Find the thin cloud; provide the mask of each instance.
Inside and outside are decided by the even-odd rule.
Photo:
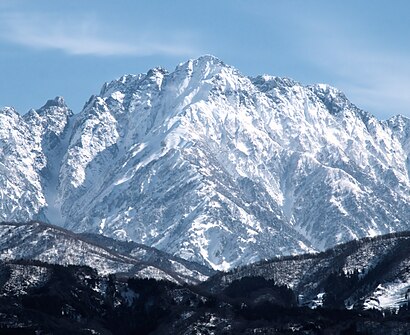
[[[75,55],[118,56],[139,56],[158,55],[189,56],[197,52],[189,41],[189,37],[176,33],[170,33],[170,37],[156,36],[148,32],[141,32],[137,34],[132,34],[126,37],[122,36],[116,36],[95,19],[91,18],[82,18],[75,21],[49,15],[37,15],[7,14],[1,18],[0,29],[0,38],[9,42],[36,49],[53,50],[59,50],[68,54]]]
[[[269,8],[254,8],[253,14],[259,16],[267,29],[270,29],[278,41],[285,35],[287,39],[285,52],[290,53],[295,63],[317,71],[320,75],[325,77],[321,81],[331,78],[329,83],[344,91],[351,101],[361,108],[377,115],[383,119],[400,113],[410,117],[410,64],[409,60],[410,56],[407,40],[406,30],[397,29],[395,37],[395,43],[390,43],[386,36],[381,36],[374,34],[362,17],[361,13],[354,9],[324,1],[318,2],[314,5],[305,1],[289,1],[278,5],[269,3]],[[286,12],[287,15],[277,15],[272,21],[272,14],[275,10],[279,12]],[[247,12],[251,9],[249,5],[245,8]],[[346,9],[341,12],[339,7]]]
[[[322,42],[322,48],[316,45],[317,54],[310,58],[310,61],[329,72],[333,72],[337,78],[335,84],[345,91],[352,101],[361,107],[378,114],[382,117],[388,117],[393,114],[404,113],[410,117],[410,96],[407,94],[410,89],[410,67],[407,56],[398,51],[391,50],[387,51],[381,48],[368,45],[364,43],[355,43],[353,37],[349,40],[345,40],[341,37],[336,37]]]
[[[387,49],[382,45],[367,40],[365,36],[360,36],[360,29],[348,30],[339,23],[333,22],[333,28],[326,31],[327,22],[317,20],[313,26],[308,22],[303,22],[304,32],[300,42],[303,48],[309,51],[304,54],[308,61],[316,67],[331,73],[336,78],[334,84],[348,95],[352,102],[363,108],[384,118],[400,113],[410,116],[410,97],[407,93],[410,89],[410,70],[409,55],[403,50]]]

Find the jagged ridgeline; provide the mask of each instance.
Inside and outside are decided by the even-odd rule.
[[[341,91],[327,85],[305,86],[291,79],[268,76],[250,78],[211,55],[181,63],[172,73],[158,67],[145,74],[124,76],[104,85],[100,94],[91,97],[80,113],[73,114],[61,98],[49,101],[43,107],[22,116],[11,108],[0,110],[0,220],[11,221],[43,220],[77,232],[98,233],[151,246],[188,260],[193,260],[216,269],[225,269],[278,255],[284,255],[324,249],[348,240],[409,229],[410,207],[410,120],[401,115],[382,122],[351,103]]]

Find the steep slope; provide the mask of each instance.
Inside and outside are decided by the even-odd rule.
[[[249,79],[239,76],[236,70],[210,56],[180,65],[171,75],[160,69],[154,69],[145,76],[128,76],[105,86],[100,97],[92,98],[75,127],[74,134],[62,169],[62,184],[66,186],[60,192],[64,213],[70,222],[69,229],[87,230],[134,240],[163,249],[187,259],[197,260],[218,268],[227,268],[239,261],[246,262],[270,255],[282,249],[286,252],[300,252],[308,241],[284,224],[280,208],[272,196],[276,198],[275,191],[237,171],[233,161],[238,154],[244,169],[252,169],[263,161],[264,149],[249,157],[236,148],[232,140],[239,126],[252,138],[245,138],[247,145],[257,145],[262,149],[258,136],[269,146],[267,135],[251,124],[252,118],[241,120],[245,110],[237,110],[236,98],[229,102],[225,90],[229,94],[237,85],[252,91],[252,85]],[[272,178],[273,188],[280,188]],[[233,152],[230,159],[227,154]]]
[[[350,239],[405,229],[410,212],[409,182],[407,158],[408,153],[401,139],[391,127],[357,108],[339,91],[326,85],[305,87],[291,80],[266,76],[249,79],[214,57],[206,56],[180,65],[171,74],[162,69],[153,69],[145,75],[123,77],[104,86],[100,95],[91,98],[75,127],[73,136],[62,170],[62,187],[60,194],[64,216],[70,219],[68,227],[79,231],[90,230],[146,243],[188,259],[198,260],[219,269],[224,269],[275,254],[299,253],[311,249],[322,249]]]
[[[1,169],[0,178],[0,220],[19,221],[25,221],[35,219],[59,221],[53,211],[55,204],[55,196],[57,192],[58,174],[63,156],[66,150],[65,140],[67,142],[70,134],[69,125],[69,120],[73,115],[60,96],[53,100],[49,100],[44,106],[37,110],[32,110],[21,117],[13,108],[5,108],[0,111],[0,165]]]
[[[5,108],[0,111],[0,167],[1,171],[0,176],[0,218],[11,220],[28,220],[32,217],[41,216],[41,211],[46,203],[42,190],[40,178],[35,167],[38,152],[26,150],[30,142],[30,132],[27,126],[22,120],[19,114],[13,108]]]
[[[152,248],[131,242],[121,242],[107,238],[90,235],[83,236],[74,234],[66,230],[57,227],[36,222],[26,224],[8,223],[0,223],[0,260],[6,261],[23,259],[28,260],[36,260],[53,264],[66,265],[85,265],[94,268],[102,275],[115,273],[125,276],[134,276],[142,278],[153,278],[171,281],[178,283],[197,283],[206,279],[214,272],[201,265],[186,261]]]
[[[42,156],[42,164],[38,169],[42,184],[43,193],[46,200],[46,206],[44,210],[44,216],[47,220],[56,224],[63,224],[60,207],[57,201],[57,196],[59,180],[59,173],[61,166],[63,157],[66,153],[72,130],[74,116],[62,97],[57,97],[53,100],[49,100],[44,106],[37,110],[32,110],[23,116],[24,121],[27,124],[36,146],[40,146],[39,150]],[[33,152],[33,147],[29,149]]]
[[[22,170],[34,171],[31,180],[22,171],[20,185],[27,185],[32,202],[25,202],[14,194],[14,202],[4,206],[3,218],[9,220],[43,217],[49,221],[78,232],[85,231],[150,245],[183,258],[200,262],[216,269],[224,269],[277,255],[284,255],[324,249],[348,240],[409,229],[410,211],[409,119],[399,116],[387,121],[379,121],[350,102],[341,91],[327,85],[304,86],[290,79],[267,76],[248,78],[213,56],[204,56],[179,65],[171,74],[162,68],[152,69],[146,74],[124,76],[104,85],[99,95],[92,96],[81,113],[69,119],[64,136],[60,136],[55,150],[49,145],[42,148],[55,164],[48,165],[43,162],[42,169],[32,168],[33,162],[18,156],[13,163]],[[25,133],[30,133],[34,123],[21,121],[22,126],[15,125],[19,145],[25,147]],[[27,204],[35,207],[27,213]],[[5,188],[15,190],[4,182]]]

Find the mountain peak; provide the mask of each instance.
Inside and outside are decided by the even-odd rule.
[[[223,62],[217,57],[213,55],[209,54],[205,54],[197,58],[195,61],[199,63],[204,62],[216,64],[223,64]]]
[[[406,125],[410,125],[410,118],[406,116],[399,114],[388,119],[387,121],[394,124]]]
[[[191,59],[185,62],[179,64],[176,68],[175,72],[186,71],[190,73],[199,71],[204,73],[208,73],[217,71],[223,68],[229,68],[231,69],[234,68],[226,64],[218,58],[212,55],[204,55],[195,59]]]
[[[169,75],[163,68],[153,68],[146,73],[124,76],[105,85],[100,96],[93,96],[81,114],[70,120],[64,114],[64,101],[59,97],[48,102],[41,111],[34,111],[30,122],[17,122],[4,116],[5,133],[13,127],[17,149],[4,151],[19,163],[29,162],[33,166],[30,180],[26,180],[27,168],[23,165],[21,174],[4,180],[4,199],[14,199],[3,206],[4,219],[32,218],[44,213],[51,222],[56,220],[67,228],[79,231],[89,231],[136,241],[157,247],[187,259],[196,260],[218,269],[224,269],[258,259],[315,249],[319,250],[353,238],[405,229],[410,226],[407,219],[410,215],[408,128],[399,120],[390,128],[353,105],[342,92],[328,85],[305,86],[291,79],[263,75],[251,80],[211,54],[182,63]],[[27,200],[20,197],[30,185],[37,193]],[[17,180],[20,188],[8,186],[9,180]],[[44,156],[33,161],[33,151]],[[43,190],[49,190],[39,203]],[[35,134],[34,138],[25,138],[25,134]]]
[[[165,68],[158,66],[160,67],[155,67],[151,69],[147,72],[147,77],[158,76],[158,75],[162,76],[167,74],[168,72]]]
[[[255,86],[262,92],[266,94],[270,95],[274,89],[284,90],[284,89],[293,87],[297,85],[302,85],[295,80],[285,77],[278,77],[264,74],[266,75],[260,75],[256,77],[251,77],[250,79]]]
[[[8,116],[17,117],[19,116],[18,112],[12,107],[9,107],[8,106],[0,108],[0,114],[3,114]]]
[[[48,100],[43,106],[36,110],[32,109],[22,117],[27,121],[29,120],[33,121],[39,118],[43,119],[43,122],[50,123],[58,123],[62,122],[65,124],[67,118],[72,116],[73,112],[68,107],[65,102],[64,97],[58,96],[53,99]]]
[[[315,93],[328,109],[332,114],[337,114],[341,111],[347,108],[354,106],[342,91],[330,85],[320,83],[312,85],[306,87],[314,93]]]
[[[204,54],[206,55],[199,56],[198,58],[190,59],[188,61],[180,63],[178,67],[183,65],[186,64],[192,63],[197,65],[202,64],[225,64],[219,58],[213,55],[209,54]]]
[[[321,97],[325,97],[326,96],[328,100],[336,100],[334,99],[348,100],[348,99],[344,93],[340,90],[328,84],[318,83],[319,84],[315,84],[307,86],[308,90],[309,89]]]
[[[58,96],[53,99],[48,100],[45,105],[40,108],[41,109],[43,109],[51,107],[62,107],[67,108],[67,106],[63,97],[62,96]]]

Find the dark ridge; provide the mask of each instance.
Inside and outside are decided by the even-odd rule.
[[[73,239],[81,241],[89,245],[102,249],[112,256],[112,260],[117,261],[121,260],[125,256],[128,258],[123,262],[131,264],[137,267],[133,271],[138,271],[141,267],[148,266],[156,268],[166,273],[182,285],[186,282],[181,279],[183,278],[193,280],[193,278],[177,273],[169,268],[168,264],[169,260],[173,260],[184,265],[189,269],[193,269],[205,275],[210,276],[216,273],[215,271],[202,265],[173,256],[157,249],[134,242],[120,241],[100,235],[88,233],[78,234],[64,228],[47,223],[36,221],[30,221],[26,223],[8,222],[0,222],[0,225],[12,225],[19,227],[34,225],[38,225],[43,230],[48,228],[52,229],[56,232]],[[139,248],[151,252],[152,258],[145,260],[131,259],[133,258],[127,255],[135,248]],[[127,277],[131,275],[131,273],[123,273],[120,275]]]
[[[380,235],[373,237],[366,237],[356,240],[349,241],[341,244],[339,244],[324,251],[315,253],[309,253],[297,255],[290,255],[274,257],[273,259],[263,260],[250,264],[255,266],[269,264],[269,263],[285,261],[294,260],[299,260],[321,258],[332,256],[339,253],[344,251],[345,249],[356,248],[366,243],[376,241],[380,241],[392,239],[397,238],[410,238],[410,231],[400,231],[402,232],[397,232]],[[238,269],[249,266],[250,265],[245,265],[229,271],[227,273],[235,272]]]
[[[349,310],[338,308],[337,301],[328,298],[325,307],[314,309],[298,306],[297,297],[291,289],[276,285],[273,281],[258,277],[241,279],[233,282],[220,294],[213,294],[188,285],[182,287],[169,282],[134,278],[120,279],[115,276],[102,277],[89,267],[52,265],[22,260],[9,263],[0,263],[0,277],[5,277],[6,281],[13,278],[22,271],[30,275],[31,265],[44,267],[48,274],[39,285],[33,285],[25,288],[24,294],[15,294],[19,287],[5,289],[5,282],[0,282],[0,334],[178,334],[375,334],[406,334],[409,328],[410,312],[409,308],[401,308],[397,313],[363,310],[359,307]]]

